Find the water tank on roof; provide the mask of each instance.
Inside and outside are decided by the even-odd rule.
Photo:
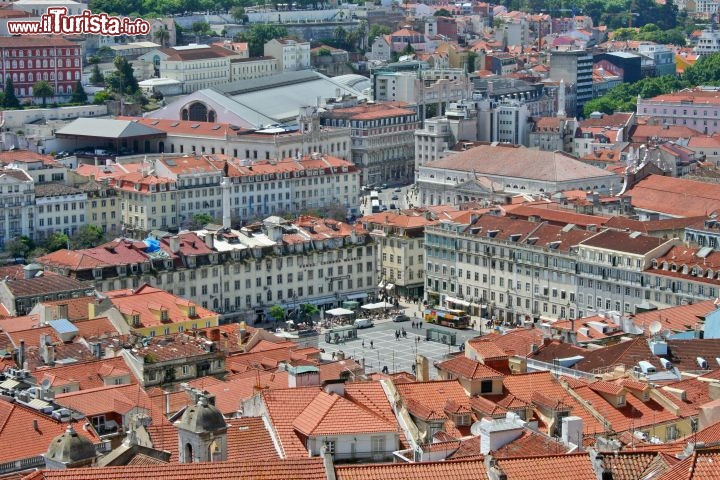
[[[160,248],[160,243],[157,239],[151,238],[147,238],[144,242],[146,246],[146,253],[151,253],[156,252],[161,249]]]

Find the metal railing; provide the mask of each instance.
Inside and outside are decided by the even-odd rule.
[[[559,366],[552,363],[544,362],[538,360],[526,359],[528,370],[543,371],[548,371],[557,376],[563,375],[564,376],[569,376],[575,378],[584,378],[590,380],[596,380],[596,375],[592,373],[577,370],[566,367]]]

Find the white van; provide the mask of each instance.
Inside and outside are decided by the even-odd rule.
[[[360,318],[361,319],[356,319],[354,322],[354,326],[359,329],[372,327],[373,323],[370,319]]]

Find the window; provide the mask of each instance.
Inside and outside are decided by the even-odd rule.
[[[492,393],[493,389],[492,380],[483,380],[482,382],[481,380],[480,393],[483,394],[488,394]]]
[[[326,440],[322,443],[325,448],[326,452],[332,455],[334,455],[336,447],[336,442],[333,440]]]

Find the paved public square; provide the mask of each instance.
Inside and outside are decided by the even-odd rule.
[[[378,372],[386,365],[390,373],[402,371],[412,372],[416,352],[429,358],[430,362],[446,359],[448,354],[458,352],[460,345],[470,338],[477,336],[479,332],[472,330],[459,330],[437,326],[423,322],[421,329],[411,327],[412,322],[418,322],[419,318],[413,318],[411,314],[411,321],[401,322],[393,322],[389,319],[375,322],[373,327],[357,330],[358,338],[337,345],[333,343],[326,343],[324,334],[320,335],[319,348],[324,349],[323,359],[332,360],[334,352],[343,351],[347,359],[351,357],[359,362],[365,361],[365,368],[367,373]],[[449,346],[438,342],[425,340],[426,330],[429,327],[456,334],[456,346]],[[406,337],[401,337],[396,340],[395,332],[402,328],[406,329]],[[430,374],[433,379],[437,376],[435,369],[431,367]],[[407,314],[414,313],[407,309]],[[369,346],[372,340],[373,346]]]

